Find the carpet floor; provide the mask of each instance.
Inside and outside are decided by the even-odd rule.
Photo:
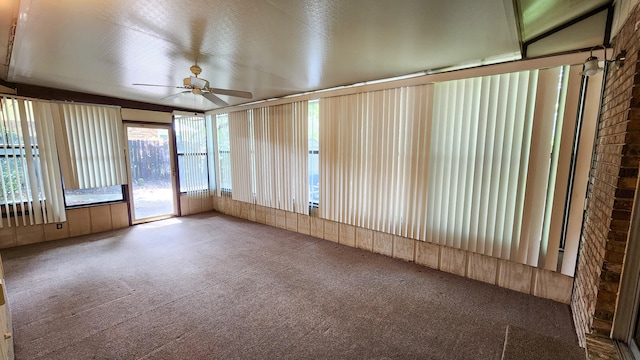
[[[125,229],[75,238],[2,250],[9,302],[13,317],[16,359],[341,359],[497,359],[528,351],[524,347],[545,348],[544,358],[567,359],[564,353],[553,348],[570,348],[580,352],[568,306],[478,282],[398,260],[284,230],[245,221],[213,212],[139,225]]]

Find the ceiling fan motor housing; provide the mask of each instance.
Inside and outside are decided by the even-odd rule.
[[[190,70],[196,77],[201,73],[202,69],[196,64],[190,67]]]

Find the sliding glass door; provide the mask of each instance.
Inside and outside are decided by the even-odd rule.
[[[628,342],[628,345],[631,350],[634,359],[640,360],[640,301],[637,296],[640,295],[639,286],[640,288],[640,282],[636,287],[635,291],[634,304],[635,322],[635,326],[633,326],[633,334],[631,338]],[[630,238],[630,242],[634,237],[633,234]],[[637,271],[637,264],[636,266],[636,273]],[[632,256],[628,258],[633,258]]]
[[[162,219],[176,215],[175,169],[173,157],[172,128],[168,125],[155,125],[125,124],[128,146],[128,156],[130,180],[130,196],[132,216],[132,223],[138,223]]]

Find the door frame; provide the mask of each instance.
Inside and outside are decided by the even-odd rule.
[[[129,121],[123,121],[124,138],[126,142],[126,157],[127,175],[129,183],[128,190],[131,223],[132,225],[165,219],[178,216],[179,210],[179,192],[177,188],[175,143],[172,123],[152,123]],[[135,201],[133,195],[133,182],[131,170],[131,166],[129,153],[128,128],[139,128],[166,129],[168,132],[168,136],[170,169],[173,204],[173,213],[141,219],[135,219]]]
[[[632,260],[640,258],[640,244],[636,240],[640,235],[640,194],[636,191],[633,203],[629,233],[627,239],[627,248],[623,263],[622,275],[620,281],[619,293],[613,320],[612,337],[616,342],[620,350],[623,359],[640,359],[640,351],[639,344],[635,341],[636,330],[638,326],[640,305],[640,264]]]

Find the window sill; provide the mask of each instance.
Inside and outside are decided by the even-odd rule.
[[[75,209],[92,207],[117,204],[123,203],[127,203],[127,201],[123,199],[124,200],[117,200],[101,202],[87,204],[71,205],[67,205],[65,206],[65,210],[70,210]]]

